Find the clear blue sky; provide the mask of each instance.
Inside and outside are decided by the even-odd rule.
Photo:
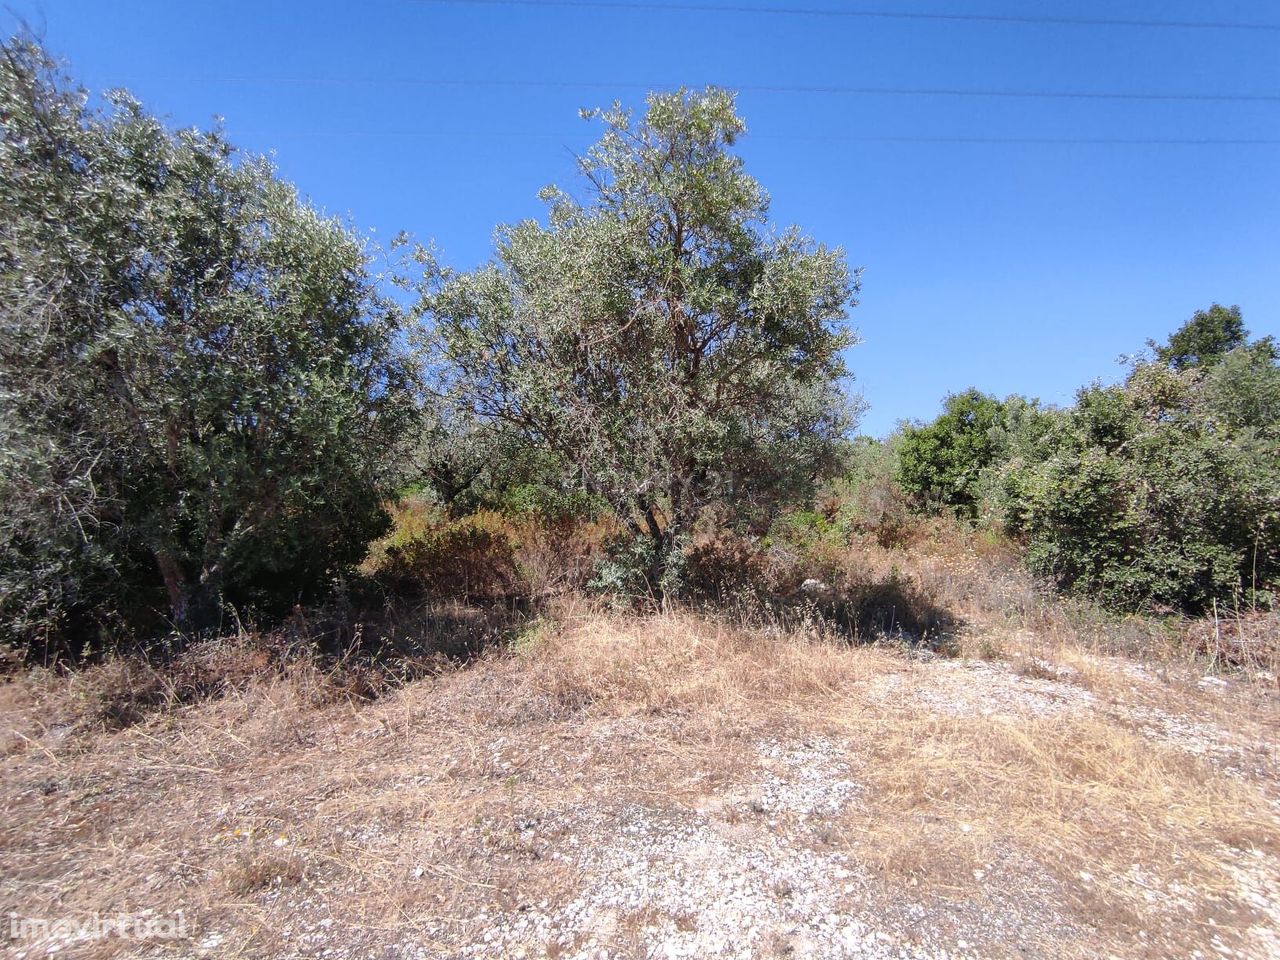
[[[176,124],[205,124],[217,113],[240,146],[274,154],[280,170],[317,204],[387,238],[402,228],[436,242],[448,261],[464,268],[487,259],[494,224],[540,214],[539,186],[572,180],[572,153],[591,143],[597,129],[576,117],[579,106],[640,101],[645,88],[713,83],[735,88],[836,86],[1180,94],[1280,95],[1280,32],[940,21],[650,9],[470,5],[399,0],[186,3],[175,0],[13,0],[12,5],[91,90],[124,85]],[[871,405],[865,431],[884,434],[900,418],[931,418],[946,393],[973,385],[1001,395],[1018,392],[1065,404],[1082,383],[1118,376],[1117,357],[1168,331],[1209,302],[1239,303],[1254,334],[1280,334],[1280,146],[867,142],[851,138],[1280,139],[1280,102],[1058,100],[746,90],[738,100],[751,132],[741,147],[749,169],[772,194],[774,216],[846,249],[851,263],[865,268],[862,302],[852,315],[864,341],[849,353],[859,388]],[[1280,22],[1280,3],[1195,0],[734,0],[732,5],[1101,18]]]

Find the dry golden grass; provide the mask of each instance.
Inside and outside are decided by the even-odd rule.
[[[861,776],[875,786],[875,804],[856,818],[862,854],[889,866],[928,861],[931,871],[971,876],[977,848],[1007,842],[1066,869],[1089,872],[1107,893],[1132,899],[1142,894],[1117,879],[1134,865],[1210,895],[1230,888],[1230,875],[1218,860],[1225,845],[1280,853],[1280,828],[1267,798],[1275,783],[1252,783],[1229,776],[1196,755],[1149,739],[1107,709],[1043,717],[1015,706],[1011,716],[941,714],[905,694],[935,683],[928,664],[906,662],[898,652],[878,647],[851,648],[835,640],[798,638],[667,616],[631,623],[596,619],[552,633],[524,654],[521,682],[556,703],[596,712],[678,715],[721,732],[747,716],[774,723],[781,712],[793,729],[839,732]],[[1085,650],[1058,647],[1056,661],[1089,671],[1084,683],[1106,708],[1155,702],[1177,714],[1235,724],[1265,750],[1279,715],[1273,700],[1252,690],[1207,715],[1204,694],[1155,678],[1141,682]],[[868,696],[869,681],[895,672],[908,680],[888,701]],[[916,832],[921,818],[950,827],[935,850]],[[1039,679],[1059,679],[1046,662],[1036,659],[1014,673]]]
[[[679,611],[642,617],[609,612],[583,600],[565,599],[507,647],[369,701],[309,662],[301,660],[187,696],[136,664],[115,663],[67,677],[29,672],[0,685],[6,773],[0,792],[0,893],[7,908],[23,916],[185,910],[196,938],[236,931],[212,949],[226,956],[281,956],[298,947],[283,931],[328,916],[338,955],[365,955],[392,936],[407,936],[444,955],[475,936],[474,917],[514,915],[530,903],[565,903],[589,881],[571,859],[556,859],[562,823],[586,810],[601,812],[592,843],[609,844],[609,810],[631,802],[681,813],[748,787],[760,770],[759,741],[821,737],[837,746],[861,793],[816,836],[879,878],[885,903],[984,904],[1032,922],[1038,911],[1054,912],[1087,932],[1079,942],[1039,945],[1047,956],[1175,956],[1219,942],[1261,957],[1251,929],[1269,922],[1240,890],[1240,865],[1264,864],[1274,882],[1280,848],[1274,735],[1280,715],[1273,692],[1249,685],[1226,694],[1103,655],[1069,628],[1037,611],[991,614],[1001,601],[965,591],[953,557],[923,557],[913,570],[968,623],[959,646],[997,660],[972,669],[885,646],[854,646],[831,636],[719,622]],[[1217,731],[1242,745],[1239,757],[1197,752],[1144,731],[1142,710],[1157,710],[1196,731]],[[657,917],[639,907],[619,920],[619,955],[642,950]],[[128,956],[131,945],[112,940],[73,946],[63,956]],[[723,817],[732,829],[760,829],[750,809],[732,808]]]
[[[1225,888],[1227,879],[1218,862],[1224,844],[1275,849],[1276,828],[1261,792],[1220,774],[1195,758],[1147,740],[1121,726],[1093,717],[1007,719],[939,716],[917,710],[896,709],[870,732],[865,773],[876,786],[877,803],[859,827],[887,866],[906,847],[913,851],[906,861],[927,859],[945,872],[968,873],[981,867],[994,845],[1009,841],[1038,859],[1093,873],[1112,895],[1133,897],[1119,878],[1135,863],[1169,881],[1194,881],[1201,892]],[[949,825],[950,837],[933,854],[913,831],[920,820]],[[952,843],[960,856],[946,856]]]
[[[901,667],[901,658],[886,647],[852,647],[841,638],[822,635],[800,636],[767,627],[748,627],[675,613],[638,617],[604,613],[584,604],[569,603],[516,654],[522,659],[516,668],[525,696],[540,696],[578,708],[593,704],[601,711],[688,715],[713,724],[743,717],[742,709],[797,712],[845,694],[877,671]]]

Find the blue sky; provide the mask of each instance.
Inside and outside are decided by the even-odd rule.
[[[1280,31],[1084,26],[591,7],[482,5],[402,0],[183,3],[172,0],[14,1],[11,5],[92,90],[124,85],[173,123],[206,125],[216,113],[241,147],[274,154],[280,170],[318,205],[386,238],[403,228],[435,243],[450,263],[465,268],[487,259],[494,225],[542,213],[535,193],[544,183],[572,184],[572,155],[593,141],[597,128],[578,119],[578,107],[640,101],[646,88],[715,83],[735,89],[750,132],[741,149],[749,170],[771,191],[774,217],[846,249],[851,264],[865,268],[861,303],[851,316],[864,341],[849,352],[857,387],[872,405],[863,429],[881,435],[902,418],[931,418],[945,394],[973,385],[1000,395],[1016,392],[1063,404],[1088,380],[1118,376],[1117,357],[1164,335],[1209,302],[1239,303],[1254,334],[1280,334],[1280,146],[926,142],[918,138],[1051,139],[1280,139],[1280,102],[1063,100],[767,91],[757,88],[818,86],[1280,96]],[[1280,9],[1270,0],[1075,0],[867,0],[758,0],[762,6],[1136,19],[1280,22]]]

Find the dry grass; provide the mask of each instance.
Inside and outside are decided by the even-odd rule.
[[[677,716],[721,736],[748,717],[807,731],[837,731],[861,777],[873,786],[874,803],[848,819],[842,833],[859,857],[875,864],[887,875],[968,890],[998,849],[1012,845],[1036,862],[1051,865],[1084,910],[1098,897],[1118,899],[1131,916],[1148,912],[1144,876],[1156,876],[1165,887],[1194,889],[1207,900],[1230,899],[1233,882],[1228,849],[1280,854],[1280,828],[1268,799],[1276,784],[1241,781],[1186,750],[1151,741],[1123,719],[1105,711],[1043,717],[1016,709],[1012,716],[938,714],[906,693],[933,684],[928,665],[914,664],[886,648],[854,648],[829,640],[806,640],[663,616],[636,624],[595,620],[553,633],[526,655],[523,698],[591,712]],[[1200,696],[1157,679],[1141,684],[1085,651],[1058,648],[1059,659],[1090,665],[1096,692],[1104,675],[1127,695],[1101,701],[1111,708],[1155,700],[1174,713],[1204,718]],[[1245,740],[1265,746],[1280,714],[1267,698],[1255,702],[1248,691],[1213,719],[1237,725]],[[902,674],[907,682],[888,703],[868,695],[869,682],[888,674]],[[1013,674],[1057,682],[1061,676],[1042,660],[1026,660]],[[1210,910],[1193,921],[1226,925],[1241,918]]]
[[[775,712],[800,713],[841,695],[877,672],[902,664],[898,655],[884,647],[851,647],[844,639],[819,632],[806,637],[766,627],[748,627],[675,613],[636,617],[601,612],[585,604],[568,604],[517,653],[522,659],[516,669],[525,703],[547,703],[555,716],[592,708],[594,713],[682,716],[713,726],[741,719],[746,709],[757,715],[766,704],[764,720],[773,720]]]
[[[1052,658],[1058,650],[1128,658],[1162,672],[1198,677],[1207,672],[1241,675],[1280,690],[1280,611],[1216,610],[1201,618],[1169,616],[1161,618],[1110,613],[1087,602],[1062,598],[1027,574],[1016,547],[989,532],[976,532],[954,521],[937,518],[915,521],[919,527],[906,546],[885,548],[869,537],[855,542],[848,558],[872,578],[898,574],[914,584],[918,592],[947,613],[954,626],[954,652],[971,658],[1020,660]]]
[[[218,956],[295,955],[322,943],[341,955],[363,955],[409,939],[434,956],[457,952],[493,924],[543,903],[566,903],[593,881],[572,858],[571,836],[608,845],[613,812],[632,804],[684,817],[716,797],[727,830],[772,830],[749,803],[734,805],[760,774],[762,739],[834,743],[859,787],[859,798],[812,835],[876,877],[885,917],[904,902],[918,903],[934,923],[970,907],[1033,925],[1042,912],[1083,931],[1078,942],[1041,942],[1040,956],[1175,956],[1224,944],[1248,956],[1264,956],[1254,928],[1273,922],[1241,888],[1242,869],[1276,881],[1280,842],[1275,734],[1280,715],[1274,691],[1255,684],[1202,688],[1183,659],[1180,672],[1123,661],[1009,571],[1002,556],[956,545],[912,557],[872,544],[862,554],[870,568],[897,566],[955,612],[968,662],[940,660],[888,645],[854,646],[824,633],[728,623],[676,611],[644,617],[614,613],[570,596],[508,643],[377,697],[317,660],[288,660],[252,647],[204,650],[177,674],[122,660],[66,676],[43,672],[12,675],[0,688],[6,774],[0,790],[0,894],[7,909],[26,917],[185,910],[195,938]],[[640,905],[619,917],[618,954],[641,954],[654,925],[669,921]],[[109,939],[66,947],[63,956],[131,956],[137,945]],[[568,928],[545,945],[545,956],[572,955],[585,939]],[[187,946],[156,942],[148,950],[184,955]],[[1168,719],[1169,736],[1147,728]]]
[[[1143,894],[1124,878],[1135,864],[1167,884],[1194,885],[1201,895],[1231,890],[1222,850],[1230,846],[1276,852],[1277,829],[1261,791],[1217,772],[1197,758],[1147,740],[1124,727],[1093,716],[1009,719],[941,716],[903,708],[884,717],[869,739],[865,773],[876,785],[877,804],[854,820],[863,847],[889,871],[899,871],[950,886],[971,886],[970,874],[993,861],[999,848],[1010,843],[1040,863],[1053,863],[1071,887],[1084,872],[1108,895],[1139,904]]]

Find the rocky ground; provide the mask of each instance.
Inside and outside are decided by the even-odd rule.
[[[1068,649],[987,659],[945,658],[736,632],[683,617],[659,620],[583,622],[370,703],[322,701],[296,678],[250,686],[225,697],[92,730],[69,719],[61,680],[14,680],[4,686],[6,745],[0,879],[13,957],[816,957],[1280,957],[1280,706],[1268,678],[1170,676],[1140,664]],[[139,915],[183,917],[180,937],[23,933],[14,920]]]

